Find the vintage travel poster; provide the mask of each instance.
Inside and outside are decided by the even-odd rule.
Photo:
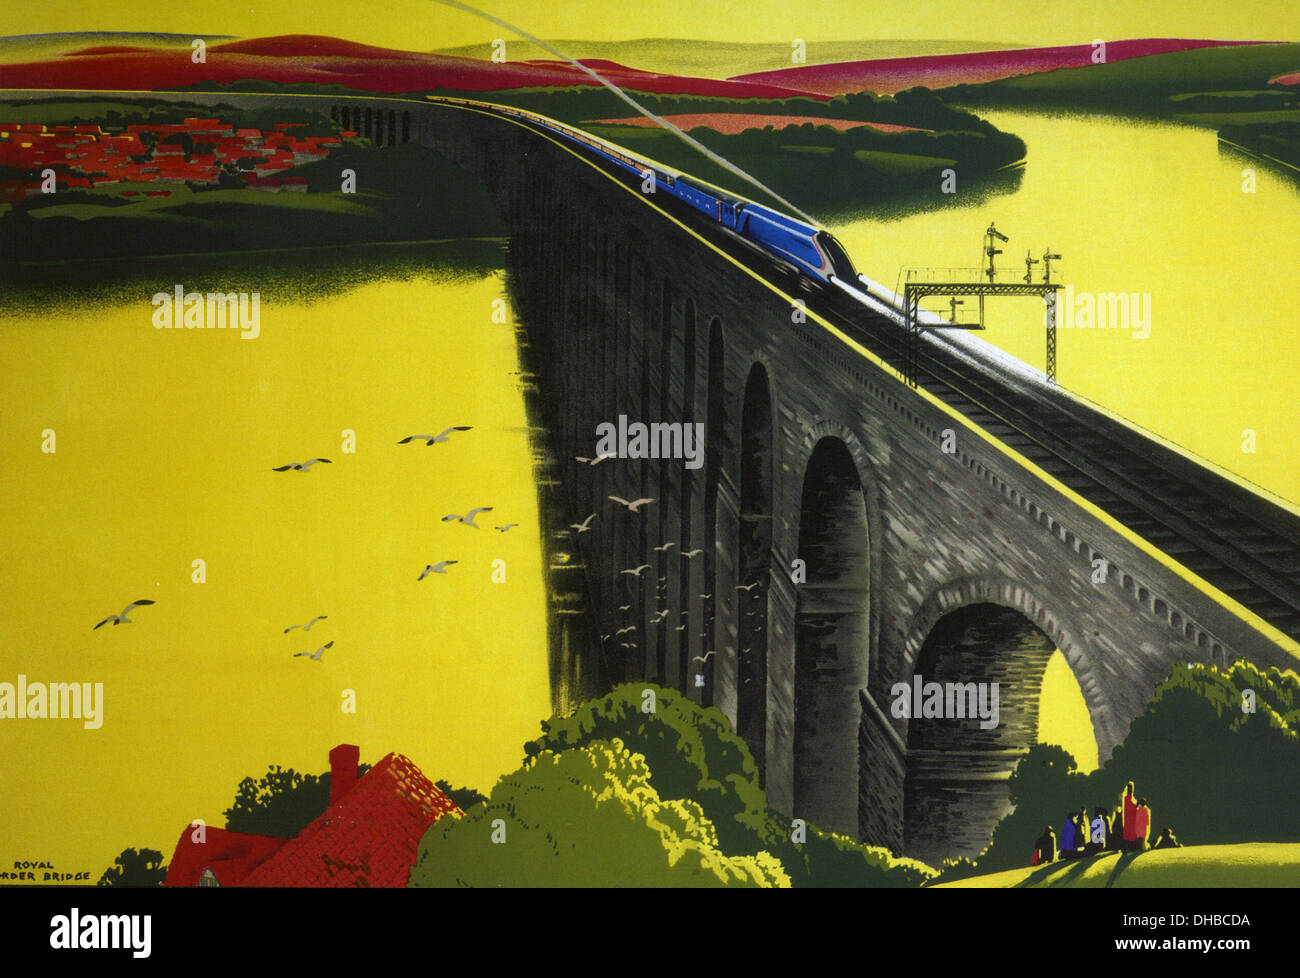
[[[0,11],[0,883],[55,908],[41,948],[143,950],[135,918],[116,930],[89,910],[106,890],[145,889],[160,914],[179,888],[485,887],[1262,888],[1300,883],[1300,476],[1293,288],[1300,217],[1300,10],[1294,3],[948,2],[457,0],[230,4],[55,0]],[[1187,921],[1132,902],[1093,936],[1248,947],[1256,932],[1237,909]]]

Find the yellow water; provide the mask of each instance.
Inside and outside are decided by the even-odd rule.
[[[357,743],[366,762],[398,750],[430,776],[487,790],[500,773],[515,769],[549,706],[543,584],[535,497],[512,325],[492,322],[492,303],[505,289],[494,276],[452,282],[421,278],[366,284],[311,304],[263,294],[260,338],[246,341],[231,331],[154,330],[147,287],[137,299],[0,321],[0,527],[0,681],[103,682],[104,725],[89,731],[77,720],[0,720],[0,859],[52,861],[58,871],[102,871],[125,846],[157,848],[168,858],[184,826],[195,817],[219,826],[243,776],[261,776],[272,762],[314,774],[328,768],[327,751],[339,742]],[[442,445],[394,444],[407,434],[434,434],[455,423],[474,426]],[[131,624],[91,630],[99,619],[142,597],[158,603],[133,611]],[[476,530],[440,518],[473,506],[492,506]],[[273,472],[271,467],[316,456],[332,459],[305,472]],[[446,574],[415,580],[426,564],[458,559]],[[334,640],[320,661],[292,657]],[[56,453],[40,451],[45,428],[56,433]],[[343,453],[343,430],[356,431],[356,453]],[[192,581],[195,559],[206,561],[206,584]],[[324,614],[308,633],[282,630]],[[343,712],[345,690],[356,693],[356,714]],[[505,560],[505,583],[491,581],[497,559]]]
[[[981,202],[960,172],[957,193],[941,207],[900,218],[848,221],[834,228],[861,271],[893,288],[903,267],[980,265],[983,233],[992,221],[1010,238],[997,265],[1023,273],[1026,250],[1039,259],[1047,246],[1063,256],[1052,276],[1078,292],[1151,294],[1151,328],[1145,340],[1126,329],[1058,329],[1058,378],[1061,385],[1263,488],[1293,502],[1300,502],[1300,437],[1294,425],[1293,386],[1300,355],[1300,331],[1295,324],[1295,253],[1300,241],[1300,184],[1233,153],[1220,152],[1214,132],[1176,124],[1141,124],[1112,118],[981,111],[995,126],[1023,137],[1029,149],[1020,189]],[[1039,369],[1045,368],[1044,308],[1037,299],[988,300],[988,329],[979,336]],[[1255,193],[1243,193],[1243,169],[1255,170]],[[1254,453],[1243,451],[1245,431],[1254,431]]]
[[[1078,292],[1151,294],[1150,334],[1141,340],[1134,329],[1059,329],[1058,380],[1068,388],[1261,488],[1293,502],[1300,501],[1300,437],[1294,423],[1295,370],[1300,366],[1300,331],[1294,325],[1295,253],[1300,240],[1300,184],[1230,151],[1220,151],[1214,132],[1175,124],[1138,123],[1114,118],[980,110],[980,115],[1027,141],[1028,153],[1022,180],[1016,191],[982,200],[958,172],[958,192],[938,207],[900,217],[847,221],[834,228],[861,270],[894,289],[903,268],[983,265],[982,235],[991,222],[1010,237],[997,266],[1022,272],[1027,249],[1038,259],[1047,247],[1062,255],[1052,275]],[[1059,651],[1044,676],[1039,739],[1069,749],[1084,772],[1097,767],[1097,749],[1081,690]],[[1043,310],[1038,299],[989,300],[984,339],[1039,369],[1046,367]],[[1246,193],[1248,170],[1254,170],[1254,193]],[[969,317],[972,307],[969,299],[959,315]]]
[[[104,682],[105,723],[93,732],[73,720],[0,720],[0,836],[4,860],[43,860],[96,877],[126,845],[170,851],[189,819],[220,825],[240,779],[275,763],[317,773],[335,743],[356,742],[369,762],[394,749],[408,755],[430,776],[486,788],[520,761],[521,746],[549,710],[544,633],[545,604],[535,498],[511,325],[492,322],[492,301],[504,293],[497,276],[450,282],[421,278],[369,283],[310,303],[263,295],[261,337],[242,341],[236,333],[153,330],[148,288],[135,298],[0,321],[0,575],[0,681]],[[1028,140],[1029,162],[1019,191],[981,203],[958,197],[944,210],[835,228],[861,268],[891,286],[903,265],[973,264],[990,219],[1012,237],[1003,260],[1050,245],[1065,256],[1059,269],[1076,290],[1151,292],[1154,323],[1145,341],[1122,330],[1060,332],[1061,383],[1279,495],[1300,500],[1289,383],[1300,341],[1289,325],[1290,283],[1300,210],[1296,186],[1256,166],[1256,194],[1241,193],[1243,160],[1220,154],[1212,134],[1183,127],[995,113],[992,120]],[[1079,685],[1058,653],[1045,676],[1040,739],[1067,747],[1088,771],[1097,754]],[[986,339],[1041,367],[1041,310],[996,306]],[[129,625],[91,630],[94,622],[138,598],[154,599]],[[398,437],[473,424],[446,444],[396,446]],[[443,514],[491,504],[480,531],[441,521]],[[304,473],[271,473],[271,466],[320,455],[334,460]],[[417,584],[421,568],[443,558],[461,562]],[[319,663],[291,656],[334,641]],[[1257,453],[1241,452],[1241,431],[1255,430]],[[506,583],[492,583],[492,560],[506,560]],[[327,614],[308,634],[282,628]],[[55,430],[57,452],[41,453],[43,430]],[[206,560],[207,583],[192,582],[194,559]],[[342,452],[343,430],[356,431],[356,454]],[[356,715],[341,710],[345,689],[356,692]],[[518,521],[505,535],[490,527]]]

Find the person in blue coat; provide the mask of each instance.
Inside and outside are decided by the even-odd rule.
[[[1074,812],[1068,812],[1062,830],[1059,847],[1061,860],[1074,858],[1078,845],[1076,840],[1077,832]]]

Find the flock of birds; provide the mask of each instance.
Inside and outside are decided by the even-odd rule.
[[[623,623],[610,634],[600,633],[601,643],[613,642],[630,654],[639,653],[641,648],[636,639],[642,627],[633,620],[641,615],[633,615],[634,602],[617,605]],[[683,634],[689,627],[690,610],[680,611],[681,624],[669,624],[668,591],[669,574],[657,576],[655,600],[656,610],[647,614],[648,625],[666,627]],[[641,515],[645,508],[657,502],[654,498],[644,497],[631,500],[612,494],[605,497],[631,515]],[[619,569],[616,575],[629,589],[641,583],[645,572],[653,570],[651,564],[644,563],[631,567]],[[576,539],[591,531],[599,513],[593,512],[577,523],[570,524],[564,532]],[[594,457],[575,456],[574,461],[591,468],[617,455],[600,454]],[[760,597],[761,581],[738,586],[736,590]],[[655,553],[666,556],[679,545],[676,541],[669,541],[653,547]],[[709,648],[703,655],[692,656],[690,660],[704,666],[717,652]],[[689,550],[678,550],[682,558],[692,560],[704,554],[703,547]],[[747,621],[762,616],[758,601],[745,617]],[[707,647],[711,638],[706,630],[698,635]],[[697,686],[704,685],[704,674],[697,673],[694,680]],[[707,602],[713,598],[713,593],[701,593],[698,597]],[[752,646],[742,649],[742,656],[752,653]],[[764,628],[761,624],[752,631],[761,632]],[[567,555],[560,555],[563,563]]]
[[[668,574],[657,577],[655,601],[659,608],[648,615],[649,625],[666,626],[681,634],[689,627],[689,610],[680,611],[681,623],[669,626],[667,600]],[[602,643],[617,640],[620,648],[637,652],[640,647],[635,637],[642,626],[632,622],[633,601],[617,606],[626,623],[609,634],[601,634]],[[398,445],[422,442],[428,447],[448,442],[453,434],[473,430],[471,425],[453,425],[434,435],[411,434],[399,440]],[[475,506],[462,513],[447,513],[440,522],[458,524],[477,531],[482,528],[477,521],[482,514],[494,512],[492,506]],[[134,609],[155,604],[154,600],[140,599],[129,604],[119,614],[109,614],[92,627],[96,630],[107,624],[129,624],[134,620],[128,616]],[[606,497],[631,515],[638,516],[658,500],[650,497],[630,499],[611,494]],[[630,588],[641,585],[645,572],[652,569],[652,564],[645,563],[632,567],[620,569],[617,576]],[[271,468],[275,472],[309,472],[315,464],[333,464],[329,458],[316,457],[300,462],[292,462]],[[446,575],[459,560],[443,559],[425,565],[416,578],[419,583],[434,574]],[[565,532],[576,538],[591,531],[598,514],[593,512],[580,522],[570,524]],[[291,657],[303,657],[319,662],[325,652],[335,644],[332,639],[312,652],[294,652]],[[576,456],[577,463],[593,467],[617,456],[602,454],[594,457]],[[282,631],[286,635],[300,627],[305,633],[318,622],[327,619],[328,615],[319,615],[302,625],[291,625]],[[673,540],[653,547],[655,553],[666,556],[679,545]],[[682,558],[692,560],[704,554],[702,547],[679,552]],[[692,656],[691,661],[705,665],[717,652],[711,649],[703,655]],[[738,585],[735,590],[752,594],[762,585],[756,581],[746,585]],[[505,533],[518,526],[516,521],[492,526],[497,532]],[[761,607],[755,607],[746,614],[745,619],[760,617]],[[761,633],[764,627],[761,617],[753,633]],[[713,594],[699,594],[701,600],[710,601]],[[697,674],[695,683],[702,685],[704,676]],[[742,657],[752,651],[748,647],[741,650]],[[708,644],[707,632],[699,635]],[[561,554],[562,563],[570,556]]]
[[[472,426],[457,425],[446,428],[437,435],[408,435],[396,443],[402,445],[423,441],[427,447],[448,442],[453,432],[464,432],[472,430]],[[132,602],[119,613],[106,616],[93,626],[92,630],[96,630],[107,624],[128,624],[134,621],[129,615],[136,608],[155,604],[155,600],[141,599]],[[442,522],[455,522],[476,530],[481,528],[476,520],[480,514],[494,511],[492,506],[476,506],[461,514],[452,513],[442,517]],[[272,467],[273,472],[309,472],[315,464],[333,464],[329,458],[316,457],[300,462],[292,462]],[[418,583],[431,574],[448,574],[448,568],[460,562],[454,559],[443,559],[425,566],[416,579]],[[294,652],[292,658],[302,657],[320,662],[325,651],[334,646],[335,640],[330,640],[312,652]],[[322,614],[314,617],[304,624],[287,626],[282,631],[286,635],[298,629],[307,632],[317,623],[329,617]],[[521,524],[513,522],[492,527],[504,534]]]

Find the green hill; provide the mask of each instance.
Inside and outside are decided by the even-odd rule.
[[[699,77],[726,78],[741,74],[793,67],[791,39],[775,40],[771,43],[659,38],[644,38],[618,41],[546,40],[548,44],[572,58],[609,60],[640,70]],[[815,65],[860,60],[954,54],[1023,47],[1015,43],[989,42],[966,40],[814,40],[806,37],[806,63]],[[506,37],[506,55],[509,60],[554,59],[556,55],[529,41]],[[485,43],[436,50],[436,54],[484,59],[490,57],[491,47]]]
[[[971,887],[1198,888],[1300,887],[1300,843],[1249,843],[1235,845],[1197,846],[1149,851],[1137,854],[1106,853],[1092,858],[1005,871],[936,885],[950,888]]]

